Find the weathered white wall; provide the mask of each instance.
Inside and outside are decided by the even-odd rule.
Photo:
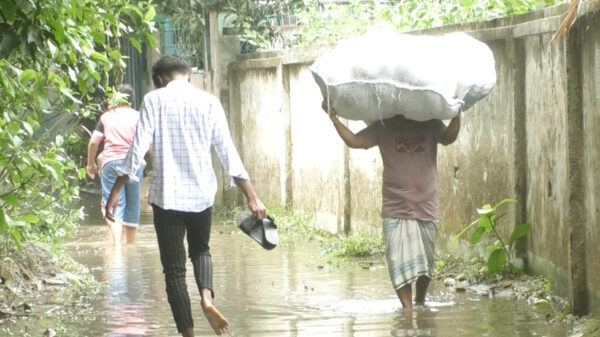
[[[600,130],[600,15],[586,15],[591,9],[583,9],[569,39],[556,42],[549,41],[564,17],[566,5],[526,15],[488,22],[447,27],[418,33],[440,33],[450,31],[466,31],[489,45],[496,57],[498,84],[490,96],[463,114],[463,124],[457,143],[439,149],[438,165],[441,193],[441,234],[453,235],[476,217],[475,208],[510,197],[520,200],[518,205],[512,205],[500,226],[503,234],[508,235],[514,226],[523,222],[532,222],[532,231],[527,240],[519,244],[519,252],[527,259],[530,270],[546,275],[560,294],[568,296],[576,313],[600,310],[600,253],[595,247],[600,236],[598,199],[599,195]],[[307,67],[327,49],[306,48],[241,56],[229,66],[229,78],[232,125],[247,166],[254,173],[256,188],[266,201],[291,205],[318,215],[320,226],[331,231],[358,230],[381,231],[379,212],[381,201],[381,161],[377,150],[349,150],[343,146],[328,118],[320,108],[322,98]],[[351,122],[350,129],[357,131],[364,127],[363,123]],[[257,127],[259,123],[267,123],[273,134],[265,134],[265,126]]]
[[[585,232],[586,241],[585,246],[585,264],[587,284],[590,297],[589,308],[595,311],[600,310],[600,271],[600,261],[598,245],[600,241],[600,157],[598,153],[600,146],[600,20],[590,23],[589,31],[596,34],[585,34],[581,43],[582,78],[583,126],[584,143],[583,152],[584,169],[585,213],[583,217],[586,221]]]

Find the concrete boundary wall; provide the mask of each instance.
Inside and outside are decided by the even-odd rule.
[[[514,225],[526,222],[532,223],[532,233],[518,248],[530,271],[548,276],[555,291],[569,298],[575,313],[600,312],[600,251],[595,246],[600,240],[600,206],[596,205],[600,197],[600,63],[600,14],[588,5],[581,8],[578,19],[567,39],[551,42],[552,36],[562,22],[568,8],[567,4],[525,15],[484,22],[444,27],[415,33],[428,35],[462,30],[488,44],[496,57],[498,84],[490,96],[463,114],[463,125],[457,142],[447,147],[440,146],[438,161],[441,195],[441,234],[453,235],[475,218],[477,207],[509,197],[519,199],[519,204],[511,208],[503,224],[507,235]],[[382,165],[378,150],[349,150],[339,138],[325,113],[320,108],[322,97],[308,67],[330,47],[313,47],[242,55],[229,65],[229,118],[235,141],[261,198],[270,203],[284,204],[316,215],[320,226],[334,233],[356,231],[380,232],[381,182]],[[237,192],[225,191],[224,202],[240,202]],[[347,122],[350,128],[357,131],[366,126],[360,122]]]

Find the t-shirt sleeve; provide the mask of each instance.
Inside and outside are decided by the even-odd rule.
[[[433,135],[437,143],[438,142],[439,142],[442,136],[446,130],[447,126],[440,120],[433,120]]]
[[[104,129],[102,121],[101,120],[96,124],[95,131],[101,132],[99,133],[104,133]]]
[[[357,136],[362,137],[366,142],[367,148],[370,148],[374,146],[379,145],[379,132],[381,128],[381,124],[377,122],[374,123],[357,133]]]
[[[96,125],[96,126],[92,134],[92,138],[96,138],[103,139],[104,137],[104,126],[101,118]]]

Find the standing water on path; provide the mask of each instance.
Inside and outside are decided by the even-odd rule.
[[[271,251],[264,250],[230,223],[224,224],[216,219],[213,222],[211,249],[214,265],[215,304],[231,322],[230,336],[508,336],[567,336],[569,330],[568,326],[545,323],[545,313],[525,303],[502,298],[490,299],[471,293],[449,293],[439,281],[432,284],[426,308],[418,308],[411,314],[404,312],[391,286],[387,270],[383,264],[367,269],[351,264],[339,267],[320,267],[321,255],[312,243],[300,242],[278,247]],[[77,331],[70,336],[178,336],[166,297],[164,282],[151,214],[146,212],[142,217],[136,244],[114,248],[101,219],[90,220],[80,228],[78,234],[65,248],[78,261],[87,266],[98,280],[106,282],[107,286],[101,294],[92,300],[95,311],[99,313],[96,320],[84,320],[67,323],[68,331]],[[187,279],[197,337],[214,335],[203,316],[191,266],[188,260]]]

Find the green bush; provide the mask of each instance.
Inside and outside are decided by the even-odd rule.
[[[81,219],[81,210],[77,204],[79,179],[84,176],[84,170],[79,168],[67,149],[81,151],[80,139],[73,132],[78,120],[97,114],[105,104],[107,87],[119,84],[122,79],[124,63],[120,50],[122,40],[127,39],[140,51],[142,41],[155,45],[151,33],[154,10],[149,1],[141,1],[134,5],[128,0],[82,0],[74,1],[52,0],[0,0],[0,153],[0,255],[6,254],[15,244],[18,248],[23,240],[50,240],[65,237]]]

